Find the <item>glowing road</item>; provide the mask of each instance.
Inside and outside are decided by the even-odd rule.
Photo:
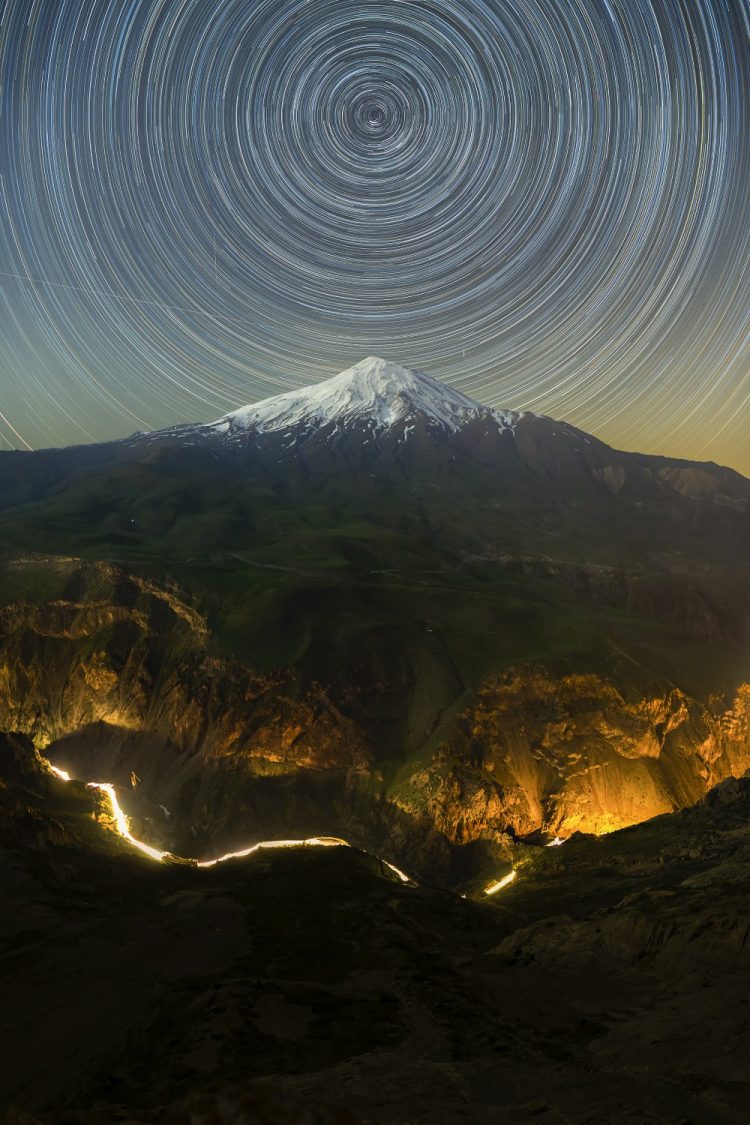
[[[317,836],[303,839],[289,839],[260,841],[246,848],[226,853],[218,857],[201,861],[185,860],[200,868],[211,868],[229,860],[245,858],[263,850],[310,847],[352,847],[346,840],[331,836]],[[117,833],[133,846],[155,861],[161,861],[172,858],[180,858],[167,851],[160,850],[136,838],[131,832],[129,819],[122,808],[117,797],[114,785],[108,782],[88,782],[87,788],[101,791],[109,803]],[[414,884],[414,880],[389,861],[377,856],[378,860],[392,871],[405,884]],[[74,780],[68,772],[53,765],[44,759],[53,774],[66,783]]]
[[[229,860],[246,858],[262,850],[313,847],[353,847],[345,839],[331,836],[317,836],[308,838],[260,841],[243,849],[226,853],[218,857],[201,861],[185,860],[199,868],[211,868]],[[101,791],[108,800],[117,833],[135,847],[153,860],[160,861],[171,858],[180,858],[167,851],[160,850],[136,838],[131,832],[129,820],[118,800],[114,785],[108,782],[88,782],[87,788]],[[512,882],[516,877],[516,871],[512,870],[509,874],[490,884],[484,890],[485,896],[491,896]],[[374,856],[378,861],[388,868],[405,884],[415,884],[415,880],[407,875],[394,864],[380,856]],[[55,766],[43,759],[54,775],[66,783],[74,780],[68,772]]]
[[[484,894],[487,896],[491,896],[514,881],[517,874],[515,870],[513,870],[501,878],[485,887]]]

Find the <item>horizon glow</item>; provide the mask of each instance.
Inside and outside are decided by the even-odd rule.
[[[34,0],[5,0],[0,28],[0,148],[0,450],[107,440],[186,421],[207,421],[249,402],[327,378],[370,353],[425,370],[487,405],[541,412],[573,423],[618,447],[726,463],[750,476],[750,0],[513,0],[315,0],[229,0],[216,7],[193,0]]]

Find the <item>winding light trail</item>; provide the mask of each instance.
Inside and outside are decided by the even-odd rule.
[[[231,859],[242,858],[249,856],[262,849],[268,849],[291,848],[308,846],[313,847],[333,847],[337,846],[350,847],[349,843],[342,839],[334,837],[313,837],[304,839],[293,839],[262,841],[245,849],[228,853],[210,860],[198,861],[196,865],[201,868],[209,868]],[[411,881],[403,873],[398,872],[404,882]]]
[[[322,836],[303,839],[290,839],[261,841],[244,849],[227,853],[212,859],[200,861],[188,860],[199,868],[210,868],[232,859],[245,858],[261,850],[308,847],[352,847],[347,841],[341,838],[329,836]],[[171,858],[178,858],[168,851],[159,850],[136,838],[131,832],[129,820],[118,800],[113,783],[105,782],[89,782],[87,788],[101,791],[106,797],[110,805],[117,832],[133,846],[154,860],[159,862]],[[414,884],[414,880],[389,861],[379,856],[374,856],[399,877],[403,884]],[[43,759],[55,776],[66,783],[74,780],[68,772]]]
[[[160,861],[168,857],[171,853],[153,848],[144,842],[137,839],[131,833],[128,819],[118,802],[113,785],[105,782],[98,783],[88,783],[87,788],[100,790],[106,794],[111,807],[118,833],[134,846],[155,860]]]
[[[516,869],[514,869],[502,878],[488,885],[485,889],[484,894],[487,896],[491,896],[514,881],[517,875]]]
[[[230,852],[209,860],[192,861],[197,868],[211,868],[232,859],[246,858],[261,850],[309,847],[353,847],[345,839],[331,836],[318,836],[302,839],[289,839],[261,841],[244,849]],[[89,782],[86,788],[102,791],[109,801],[117,832],[133,846],[151,858],[160,862],[169,858],[177,858],[172,853],[155,848],[133,836],[128,818],[118,801],[113,783],[105,782]],[[513,869],[509,874],[490,884],[484,890],[485,896],[491,896],[512,882],[518,873]],[[376,855],[376,859],[387,867],[405,884],[414,884],[414,880],[388,860]],[[66,782],[74,780],[68,772],[43,759],[54,775]]]

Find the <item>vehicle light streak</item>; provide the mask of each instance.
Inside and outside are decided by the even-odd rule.
[[[135,847],[154,859],[160,861],[170,855],[171,853],[154,848],[133,836],[130,830],[128,818],[122,809],[116,796],[113,785],[104,782],[88,783],[86,788],[102,790],[108,798],[112,811],[118,833],[127,840]]]
[[[262,841],[245,849],[228,853],[210,860],[198,861],[196,865],[201,868],[209,868],[231,859],[244,858],[264,849],[275,849],[309,847],[330,847],[339,846],[350,847],[347,841],[334,837],[313,837],[304,839],[291,839]]]
[[[199,861],[190,860],[197,868],[211,868],[229,860],[249,857],[261,850],[267,850],[310,847],[353,847],[345,839],[331,836],[317,836],[309,838],[261,841],[244,849],[233,851],[211,859]],[[158,862],[171,858],[178,859],[172,853],[155,848],[138,839],[132,834],[128,817],[122,808],[117,797],[114,785],[108,782],[90,782],[85,785],[88,789],[101,791],[107,799],[110,806],[117,833],[125,839],[134,847]],[[398,876],[403,884],[413,884],[414,880],[389,861],[377,855],[376,858]],[[74,780],[68,772],[43,759],[53,774],[62,781],[67,782]]]
[[[487,896],[491,896],[515,880],[517,874],[516,870],[513,870],[500,879],[488,885],[485,889],[484,894]]]
[[[407,875],[392,863],[380,857],[378,857],[390,870],[396,874],[403,883],[408,883],[413,881]]]
[[[60,779],[66,782],[68,782],[72,780],[68,772],[63,770],[56,767],[50,763],[47,763],[54,774]]]

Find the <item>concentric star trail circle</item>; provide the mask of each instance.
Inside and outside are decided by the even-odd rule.
[[[625,445],[696,457],[709,455],[750,472],[750,14],[749,0],[314,0],[89,0],[5,0],[0,31],[2,176],[0,435],[8,445],[58,443],[213,416],[219,411],[329,374],[372,352],[428,369],[488,403],[543,410]]]

